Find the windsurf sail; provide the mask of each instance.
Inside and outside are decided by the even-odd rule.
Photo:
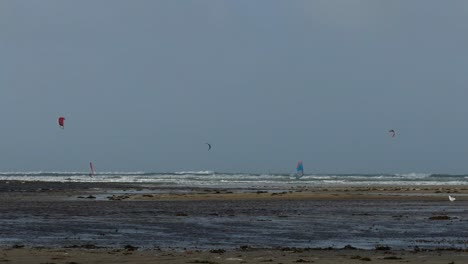
[[[61,117],[58,118],[58,122],[60,127],[63,129],[64,129],[64,124],[65,118],[61,116]]]
[[[303,162],[301,161],[299,161],[296,166],[296,177],[298,178],[303,176],[304,174]]]
[[[94,176],[95,174],[93,164],[94,163],[90,162],[90,169],[91,173],[90,176]]]

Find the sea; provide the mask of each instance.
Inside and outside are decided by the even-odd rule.
[[[306,186],[350,186],[379,185],[452,185],[468,185],[468,174],[437,174],[423,173],[389,174],[384,173],[366,174],[355,173],[347,174],[307,174],[301,177],[297,177],[293,174],[269,173],[231,173],[208,171],[153,172],[99,172],[94,175],[84,172],[0,172],[0,180],[7,181],[11,180],[20,181],[65,182],[98,182],[121,183],[150,183],[168,186],[187,187],[195,187],[199,186],[214,187],[230,187],[234,188],[257,187],[283,187]]]

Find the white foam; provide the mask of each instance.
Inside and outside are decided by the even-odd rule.
[[[395,174],[395,176],[405,178],[416,178],[414,179],[427,178],[429,177],[433,174],[427,173],[410,173],[406,174]]]
[[[187,174],[200,175],[207,175],[214,174],[214,171],[210,171],[208,170],[206,171],[187,171],[175,172],[175,174],[183,175]]]
[[[45,172],[41,171],[29,172],[0,172],[0,180],[11,181],[11,180],[24,181],[65,182],[125,182],[150,183],[180,186],[214,186],[221,187],[225,186],[234,187],[239,186],[244,187],[275,186],[279,187],[284,186],[292,186],[339,185],[452,185],[468,185],[468,176],[460,175],[444,175],[440,177],[425,173],[416,173],[389,175],[384,174],[364,175],[344,175],[310,174],[298,179],[287,174],[260,174],[238,173],[215,173],[206,169],[205,171],[185,171],[170,173],[124,172],[99,172],[94,177],[90,177],[88,172]]]

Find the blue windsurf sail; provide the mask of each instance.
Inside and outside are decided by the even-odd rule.
[[[303,176],[304,174],[303,162],[301,161],[300,160],[297,164],[296,169],[296,177],[298,178]]]

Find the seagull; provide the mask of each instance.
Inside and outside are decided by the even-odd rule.
[[[456,199],[456,198],[449,195],[448,197],[451,202],[455,201]]]

